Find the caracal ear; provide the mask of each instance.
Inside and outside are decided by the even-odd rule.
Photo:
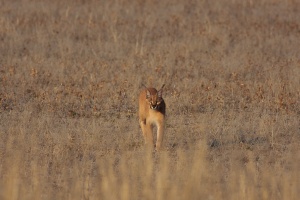
[[[146,99],[150,98],[150,96],[151,96],[149,91],[147,87],[143,84],[142,85],[146,90]]]
[[[162,97],[162,92],[165,85],[164,83],[163,85],[159,91],[158,92],[158,97]]]
[[[146,99],[150,98],[150,93],[148,89],[146,91]]]

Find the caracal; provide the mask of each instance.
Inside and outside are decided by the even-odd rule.
[[[155,125],[157,129],[157,133],[156,150],[159,150],[161,147],[163,139],[164,129],[165,118],[166,106],[164,101],[162,97],[162,90],[164,86],[164,84],[158,92],[155,88],[149,88],[145,87],[141,92],[139,96],[139,122],[143,133],[144,139],[146,144],[152,147],[154,146],[153,139],[153,126]]]

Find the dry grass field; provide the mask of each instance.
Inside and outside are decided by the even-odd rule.
[[[300,2],[295,0],[222,0],[216,1],[202,0],[198,1],[170,0],[115,0],[111,1],[81,0],[16,0],[8,1],[0,0],[0,199],[122,199],[126,200],[141,199],[204,199],[295,200],[300,198],[300,20]],[[146,150],[138,121],[138,94],[144,84],[158,88],[166,84],[163,96],[167,105],[167,118],[163,149],[159,153]]]

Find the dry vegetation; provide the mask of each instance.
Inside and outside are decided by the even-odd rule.
[[[82,0],[50,1],[22,0],[6,1],[2,0],[0,6],[0,199],[209,199],[300,199],[300,102],[300,2],[291,0],[239,1],[232,0],[218,1],[151,0],[142,1],[86,1]],[[137,111],[138,94],[142,83],[156,87],[166,84],[164,96],[167,106],[167,125],[163,151],[158,153],[147,151],[144,147],[141,131],[138,124]]]

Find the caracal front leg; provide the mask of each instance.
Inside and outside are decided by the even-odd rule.
[[[149,146],[153,147],[153,138],[152,129],[151,125],[146,123],[146,120],[141,120],[140,123],[141,128],[143,133],[145,144],[147,144]]]
[[[159,123],[157,126],[157,137],[156,146],[156,150],[159,151],[162,145],[164,132],[164,125],[163,123]]]

